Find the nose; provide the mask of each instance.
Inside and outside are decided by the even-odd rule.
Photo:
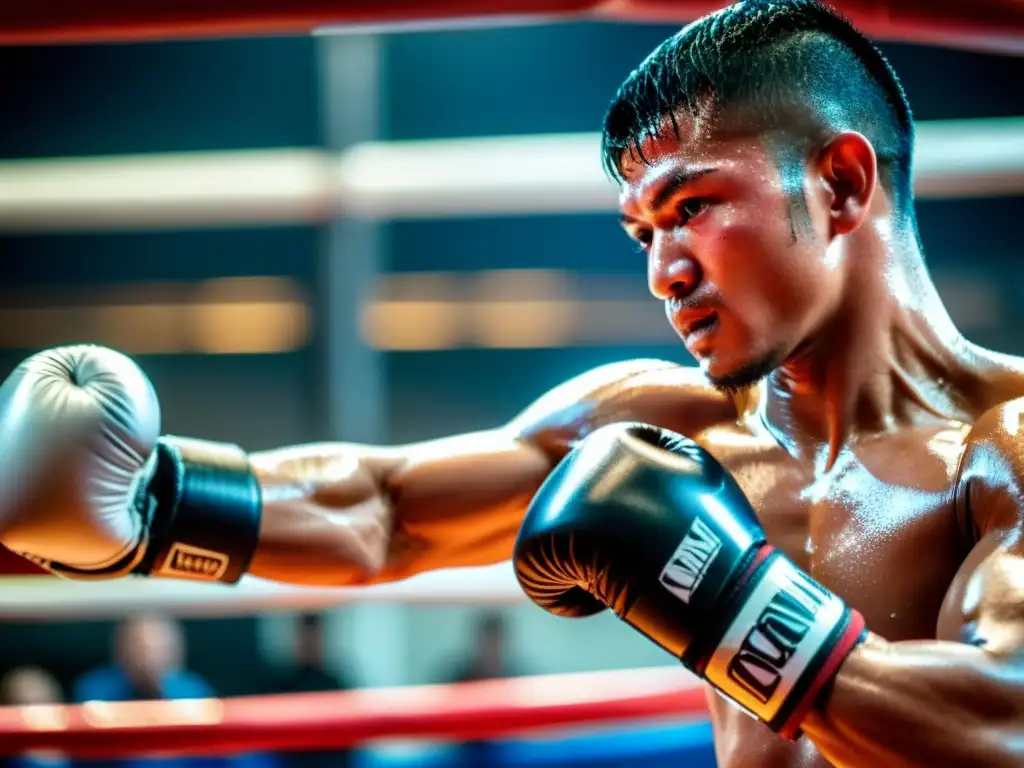
[[[670,233],[657,232],[652,242],[648,258],[648,281],[650,294],[661,300],[678,299],[684,298],[694,291],[699,284],[703,273],[697,261],[690,256],[685,248],[672,237]]]

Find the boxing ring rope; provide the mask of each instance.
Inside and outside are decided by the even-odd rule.
[[[453,568],[422,574],[397,583],[355,588],[322,588],[285,585],[247,576],[234,586],[173,580],[133,578],[110,581],[70,581],[46,575],[4,576],[0,597],[0,619],[39,621],[114,618],[141,611],[155,610],[183,617],[249,615],[257,611],[293,611],[342,605],[349,603],[463,605],[509,605],[527,601],[508,562],[477,568]]]
[[[109,0],[104,3],[83,3],[66,0],[42,0],[32,3],[7,3],[0,7],[0,44],[62,43],[206,36],[301,33],[342,24],[347,29],[370,23],[385,30],[425,21],[471,19],[490,24],[551,19],[582,19],[639,20],[677,23],[693,19],[722,6],[713,0],[448,0],[432,3],[403,0],[295,0],[280,4],[275,0],[208,0],[204,2],[169,0],[137,3]],[[954,45],[984,50],[1020,53],[1024,48],[1024,15],[1017,0],[987,0],[971,3],[946,3],[929,0],[834,0],[834,4],[867,34],[886,39]]]
[[[693,676],[679,666],[514,678],[457,684],[212,699],[136,702],[89,702],[80,705],[0,707],[0,754],[14,754],[37,750],[55,750],[72,756],[113,758],[147,754],[174,755],[208,755],[261,750],[306,750],[344,747],[381,739],[469,740],[505,737],[577,726],[654,719],[686,720],[706,717],[705,693]]]
[[[0,232],[213,225],[249,222],[276,224],[326,221],[338,214],[373,220],[438,218],[479,215],[560,214],[613,211],[616,192],[600,167],[598,133],[544,135],[362,143],[338,155],[305,148],[236,152],[10,161],[0,164]],[[960,198],[1024,193],[1024,118],[923,122],[919,124],[915,164],[916,194],[922,198]]]

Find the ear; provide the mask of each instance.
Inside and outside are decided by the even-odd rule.
[[[846,234],[858,228],[867,215],[877,181],[877,160],[873,147],[866,137],[856,132],[844,132],[832,140],[820,153],[818,165],[822,180],[829,195],[829,208],[833,236]]]

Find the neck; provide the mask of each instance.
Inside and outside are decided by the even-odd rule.
[[[762,415],[767,425],[792,454],[813,460],[816,466],[826,471],[834,465],[843,447],[858,434],[884,432],[903,426],[964,417],[960,386],[977,373],[977,354],[956,329],[929,276],[913,233],[897,236],[887,221],[868,226],[834,246],[849,249],[839,262],[848,266],[845,294],[826,323],[779,368],[770,375]]]

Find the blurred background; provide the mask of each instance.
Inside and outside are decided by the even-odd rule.
[[[0,231],[0,372],[5,376],[24,356],[44,347],[83,341],[109,344],[137,357],[161,396],[164,431],[235,442],[251,450],[328,438],[395,443],[499,425],[549,387],[592,366],[629,357],[654,356],[689,362],[646,290],[643,260],[626,240],[611,209],[582,213],[451,216],[441,218],[195,226],[75,225]],[[123,44],[0,48],[0,158],[12,161],[270,150],[342,150],[359,142],[597,131],[615,87],[675,26],[605,23],[562,23],[498,28]],[[515,674],[593,670],[666,664],[664,654],[607,616],[567,623],[523,603],[507,605],[348,605],[311,614],[275,611],[246,616],[30,621],[7,617],[0,629],[0,666],[7,700],[115,696],[173,668],[179,695],[226,695],[438,682]],[[920,230],[932,270],[953,314],[972,341],[1024,354],[1024,267],[1019,236],[1020,196],[919,199]],[[902,78],[918,121],[1024,116],[1024,58],[887,42],[882,47]],[[140,661],[124,648],[148,648]]]

